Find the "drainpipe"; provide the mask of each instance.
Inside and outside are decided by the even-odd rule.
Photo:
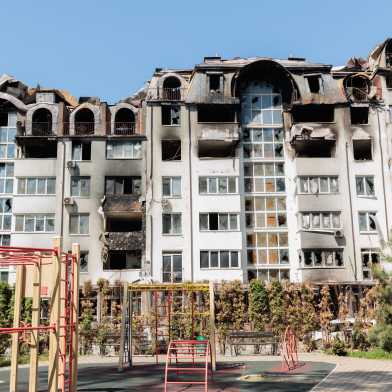
[[[195,281],[194,280],[194,268],[193,263],[194,259],[193,254],[194,250],[193,231],[193,201],[192,172],[192,142],[191,119],[191,115],[190,111],[191,107],[190,106],[186,106],[188,109],[188,126],[189,134],[188,132],[189,142],[189,147],[188,151],[189,157],[188,162],[189,160],[189,173],[190,195],[190,226],[191,230],[190,234],[191,254],[191,282]]]
[[[153,205],[154,197],[153,190],[154,192],[153,183],[153,161],[154,163],[153,154],[153,140],[154,142],[153,133],[153,110],[154,106],[149,106],[150,108],[150,139],[151,137],[150,146],[150,163],[151,167],[150,174],[151,199],[151,204],[149,208],[148,209],[150,212],[150,234],[151,232],[150,239],[150,271],[151,279],[153,276],[153,221],[153,217],[151,213],[151,205]]]
[[[352,239],[354,254],[354,277],[356,282],[358,280],[357,273],[357,257],[356,244],[354,230],[353,208],[352,205],[351,183],[349,165],[348,146],[348,142],[346,142],[346,166],[347,180],[349,196],[350,211],[351,221],[351,229]]]
[[[65,179],[65,174],[66,154],[66,145],[63,139],[62,138],[61,143],[63,147],[62,167],[61,188],[61,215],[60,220],[61,218],[60,225],[60,237],[63,241],[64,223],[64,201],[65,183],[64,185]]]
[[[382,144],[381,137],[381,131],[379,113],[377,106],[375,106],[375,108],[377,115],[378,130],[378,134],[380,153],[380,160],[382,179],[383,189],[384,209],[385,219],[387,240],[389,241],[389,224],[387,207],[386,196],[385,177],[383,163],[384,161]]]

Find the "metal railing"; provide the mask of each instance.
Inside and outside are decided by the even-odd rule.
[[[365,89],[354,87],[347,87],[346,89],[347,97],[352,100],[358,102],[367,102],[368,100],[368,93],[367,89]]]
[[[52,123],[50,122],[32,122],[32,128],[31,126],[32,132],[32,136],[49,136],[53,134],[52,127]]]
[[[132,135],[136,133],[136,127],[134,122],[115,122],[114,125],[114,135]]]
[[[179,87],[177,88],[152,88],[148,89],[147,95],[147,99],[150,100],[177,101],[180,101],[184,99],[185,92],[184,88]]]
[[[95,123],[93,122],[81,122],[75,121],[74,126],[75,135],[90,135],[94,134],[95,127]]]

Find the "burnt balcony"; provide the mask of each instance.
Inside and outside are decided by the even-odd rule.
[[[139,250],[143,251],[145,244],[145,235],[143,231],[132,231],[128,232],[106,232],[105,236],[109,250]]]
[[[93,122],[82,122],[76,121],[74,124],[74,131],[75,135],[93,135],[95,130],[95,123]]]
[[[347,98],[353,102],[368,102],[368,96],[369,92],[368,89],[364,88],[352,87],[348,87],[347,86],[346,91]]]
[[[53,134],[52,123],[50,122],[32,122],[31,129],[32,133],[31,131],[32,136],[40,136],[38,137],[45,136],[52,136]]]
[[[147,96],[147,100],[158,101],[180,101],[184,100],[185,94],[185,88],[177,87],[175,88],[152,88],[148,89]]]
[[[138,215],[143,213],[143,205],[139,200],[139,196],[135,194],[125,194],[123,195],[106,195],[103,204],[103,209],[104,213],[109,214],[134,214]]]
[[[135,122],[117,122],[117,120],[114,124],[114,135],[121,136],[128,136],[135,135],[136,133],[136,126]]]

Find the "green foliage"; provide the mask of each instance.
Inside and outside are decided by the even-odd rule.
[[[11,288],[8,284],[4,282],[0,282],[0,327],[8,327],[12,326],[13,315],[13,311],[12,300],[13,292]],[[0,335],[0,355],[4,355],[6,351],[10,344],[10,335]]]
[[[379,348],[375,348],[368,351],[350,351],[348,352],[348,356],[357,358],[376,359],[392,360],[392,353],[385,352],[385,351]]]
[[[271,282],[268,288],[269,304],[270,308],[271,320],[271,329],[275,334],[280,336],[286,328],[285,317],[285,302],[282,284],[279,281],[275,280]]]
[[[358,323],[355,323],[353,328],[352,335],[352,346],[354,349],[358,349],[363,351],[367,351],[369,349],[370,345],[368,337],[364,330],[362,325]]]
[[[322,333],[323,344],[325,349],[330,343],[330,339],[331,325],[330,323],[333,317],[333,313],[331,312],[330,305],[330,300],[329,287],[325,285],[321,290],[321,299],[319,305],[319,322],[321,327]]]
[[[257,280],[252,280],[250,284],[249,291],[249,318],[252,323],[252,326],[255,331],[264,331],[266,325],[270,319],[270,311],[268,293],[265,286],[261,281]]]
[[[331,346],[331,350],[332,354],[339,356],[346,356],[347,354],[347,349],[345,343],[339,338],[337,337],[333,339]]]

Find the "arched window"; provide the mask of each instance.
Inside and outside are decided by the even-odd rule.
[[[347,98],[355,102],[364,102],[368,101],[368,95],[370,91],[370,81],[366,76],[362,75],[353,75],[345,79],[345,89]]]
[[[135,133],[135,116],[132,110],[128,108],[122,108],[117,111],[115,115],[114,128],[114,134],[119,135],[131,135]]]
[[[94,114],[90,109],[86,108],[82,108],[76,112],[74,119],[75,134],[78,135],[85,135],[94,134],[94,129],[95,123]]]
[[[40,108],[36,110],[35,110],[32,117],[32,135],[35,136],[44,136],[52,134],[52,115],[50,111],[48,109],[44,108]]]
[[[169,100],[174,100],[176,101],[181,99],[181,82],[177,77],[171,76],[166,78],[163,82],[163,98]]]

